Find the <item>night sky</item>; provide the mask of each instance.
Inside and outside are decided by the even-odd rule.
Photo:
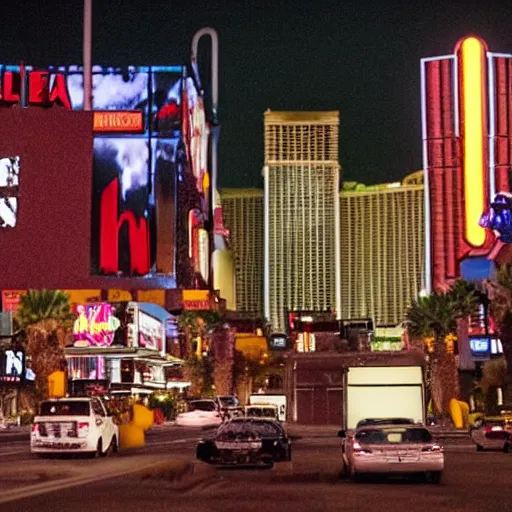
[[[187,1],[93,0],[93,63],[118,66],[158,64],[178,65],[188,61],[193,34],[205,25],[215,28],[219,36],[219,117],[221,125],[219,183],[220,187],[261,187],[263,158],[263,114],[265,110],[340,110],[340,159],[343,179],[371,184],[402,179],[407,173],[421,168],[420,93],[420,58],[452,53],[458,38],[471,33],[484,37],[491,51],[512,53],[512,7],[510,1],[456,1],[284,0],[191,0]],[[1,3],[0,62],[13,64],[24,63],[39,66],[82,63],[82,0],[20,0]],[[203,82],[209,83],[209,45],[206,37],[201,41],[199,58]]]

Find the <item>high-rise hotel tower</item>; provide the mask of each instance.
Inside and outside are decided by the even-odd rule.
[[[287,314],[291,312],[318,312],[333,311],[339,319],[341,312],[339,190],[340,170],[338,155],[339,111],[315,112],[275,112],[268,110],[264,117],[265,158],[264,163],[264,224],[265,244],[264,267],[264,313],[274,330],[285,331],[287,326]]]
[[[229,230],[235,264],[236,286],[236,311],[248,317],[261,317],[263,313],[263,266],[264,260],[263,256],[264,250],[263,189],[221,189],[220,193],[222,200],[223,215],[225,224]]]

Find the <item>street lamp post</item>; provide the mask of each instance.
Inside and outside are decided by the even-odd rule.
[[[217,155],[220,126],[218,124],[218,58],[218,36],[216,30],[210,27],[206,27],[199,30],[194,34],[192,44],[192,62],[196,63],[199,41],[203,36],[207,35],[211,38],[212,52],[211,62],[212,102],[212,139],[211,180],[212,202],[212,209],[214,212],[216,207],[220,206],[217,195],[217,178],[218,172],[217,163],[218,159]]]

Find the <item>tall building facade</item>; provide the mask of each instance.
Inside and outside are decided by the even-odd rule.
[[[460,40],[455,47],[453,54],[421,59],[421,94],[423,161],[425,172],[425,278],[427,291],[444,289],[455,279],[488,277],[497,254],[493,254],[498,245],[493,229],[499,230],[504,227],[503,217],[494,225],[492,217],[482,218],[483,214],[497,198],[506,200],[510,189],[510,171],[512,163],[512,55],[490,52],[484,40],[471,36]]]
[[[347,320],[371,318],[376,326],[396,326],[403,321],[406,308],[412,299],[416,298],[423,286],[424,244],[424,199],[423,172],[419,171],[406,177],[402,182],[368,186],[355,183],[345,183],[340,194],[341,280],[341,306],[342,318]]]
[[[259,189],[220,189],[224,222],[230,234],[231,245],[234,255],[236,286],[236,311],[246,316],[253,317],[263,317],[263,280],[264,272],[263,268],[264,258],[264,207],[263,190]]]
[[[273,112],[265,111],[264,122],[265,153],[264,158],[264,200],[265,250],[264,311],[274,330],[283,331],[287,329],[287,316],[288,312],[333,311],[339,316],[341,303],[340,276],[339,174],[338,149],[339,115],[338,111],[322,112]]]

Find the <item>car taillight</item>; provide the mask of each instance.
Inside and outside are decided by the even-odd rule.
[[[486,427],[485,430],[486,433],[491,432],[503,431],[504,430],[503,427],[499,426],[493,426],[491,427]]]
[[[34,424],[33,424],[31,429],[32,433],[39,433],[39,425],[40,424],[36,423]]]
[[[443,449],[440,445],[435,444],[430,446],[424,447],[422,448],[422,452],[441,452],[445,451]]]
[[[353,444],[353,449],[354,453],[360,454],[362,455],[366,454],[370,454],[372,453],[371,450],[366,449],[361,446],[358,441],[354,441]]]
[[[77,426],[77,436],[80,437],[87,437],[87,436],[89,432],[89,423],[87,422],[79,422]]]

